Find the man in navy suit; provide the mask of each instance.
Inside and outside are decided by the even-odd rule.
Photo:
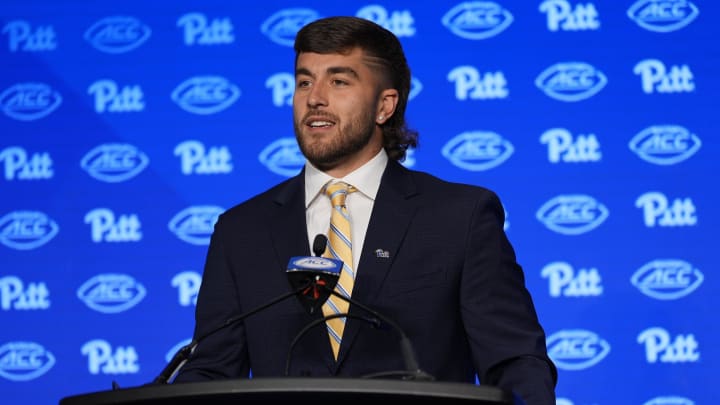
[[[437,380],[474,383],[493,385],[514,392],[529,404],[554,405],[557,372],[546,351],[545,337],[513,249],[503,230],[505,212],[496,194],[482,187],[452,183],[401,166],[407,149],[417,146],[417,132],[408,129],[404,117],[412,78],[400,42],[391,32],[368,20],[352,17],[330,17],[303,26],[296,38],[295,89],[293,103],[295,135],[307,162],[300,174],[228,210],[218,218],[210,244],[197,304],[195,337],[201,336],[231,318],[262,305],[291,290],[285,271],[291,256],[310,255],[311,242],[317,234],[328,234],[331,209],[330,199],[321,191],[330,183],[341,180],[355,187],[346,201],[352,232],[352,267],[356,273],[350,297],[393,320],[405,331],[415,350],[420,368]],[[289,347],[300,330],[323,314],[309,315],[297,299],[289,298],[205,338],[174,381],[183,382],[230,378],[284,376]],[[311,329],[294,345],[290,375],[317,377],[357,377],[405,368],[396,332],[386,327],[374,328],[356,317],[347,318],[336,358],[325,326]],[[349,314],[368,315],[351,304]]]

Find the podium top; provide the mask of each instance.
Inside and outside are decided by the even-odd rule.
[[[66,397],[60,400],[59,405],[97,405],[110,404],[155,405],[172,404],[176,405],[193,404],[236,404],[242,401],[312,401],[313,404],[347,400],[407,400],[417,404],[452,404],[459,403],[485,405],[513,405],[512,395],[496,387],[482,386],[466,383],[453,383],[449,382],[338,378],[252,378],[254,379],[229,380],[163,385],[153,385],[97,392]]]

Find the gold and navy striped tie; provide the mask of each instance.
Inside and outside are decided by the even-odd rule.
[[[341,260],[343,264],[338,283],[335,289],[336,292],[346,297],[351,297],[355,276],[353,267],[350,219],[345,202],[347,194],[358,190],[344,182],[326,185],[325,192],[331,200],[332,206],[332,211],[328,236],[328,245],[324,256]],[[337,358],[346,320],[345,316],[326,320],[327,327],[335,359]],[[348,313],[349,303],[335,296],[331,295],[322,308],[324,316],[343,313]]]

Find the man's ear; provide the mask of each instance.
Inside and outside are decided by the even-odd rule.
[[[384,124],[395,112],[397,105],[399,97],[399,92],[395,89],[386,89],[382,90],[379,96],[379,100],[377,112],[376,117],[376,123],[380,125]]]

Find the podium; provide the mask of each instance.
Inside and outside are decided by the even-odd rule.
[[[254,379],[229,380],[163,385],[152,385],[96,392],[62,398],[58,405],[170,405],[186,405],[211,404],[216,405],[264,402],[290,401],[297,403],[329,404],[333,401],[354,402],[360,400],[371,401],[375,400],[410,401],[414,404],[439,404],[514,405],[511,394],[496,387],[482,386],[466,383],[454,383],[450,382],[339,378],[252,378]]]

